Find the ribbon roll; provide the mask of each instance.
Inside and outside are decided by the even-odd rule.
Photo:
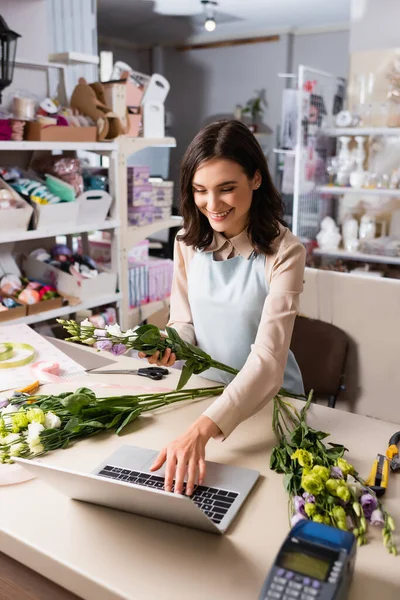
[[[4,361],[9,359],[13,357],[14,353],[13,347],[11,343],[6,343],[1,345],[0,346],[0,361]]]
[[[15,343],[9,342],[2,345],[6,348],[5,353],[12,351],[12,354],[8,357],[4,357],[4,352],[0,354],[0,369],[6,369],[24,366],[30,363],[34,359],[36,352],[34,348],[30,344],[22,343]],[[16,350],[24,350],[29,352],[29,355],[22,359],[14,361],[8,361],[8,359],[14,356]]]

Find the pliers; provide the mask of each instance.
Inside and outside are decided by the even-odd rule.
[[[390,462],[390,467],[391,471],[395,472],[400,471],[400,461],[399,450],[398,445],[400,441],[400,431],[398,431],[390,438],[389,443],[388,449],[386,451],[386,456]]]

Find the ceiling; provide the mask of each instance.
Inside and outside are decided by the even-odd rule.
[[[340,26],[350,21],[350,0],[219,0],[215,18],[217,26],[213,33],[207,33],[203,26],[203,9],[200,0],[98,0],[98,27],[100,36],[120,39],[139,45],[147,44],[152,45],[188,41],[192,42],[218,39],[224,37],[254,35],[293,30]]]

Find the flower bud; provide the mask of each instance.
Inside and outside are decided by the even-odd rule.
[[[390,515],[387,520],[387,522],[391,531],[395,531],[395,524],[393,519]]]

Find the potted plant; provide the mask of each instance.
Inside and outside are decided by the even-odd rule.
[[[242,114],[249,114],[251,119],[251,123],[248,128],[254,133],[258,132],[257,131],[258,125],[258,121],[261,116],[264,112],[263,104],[266,104],[265,100],[263,96],[263,90],[256,92],[256,96],[248,100],[247,104],[242,110]]]

